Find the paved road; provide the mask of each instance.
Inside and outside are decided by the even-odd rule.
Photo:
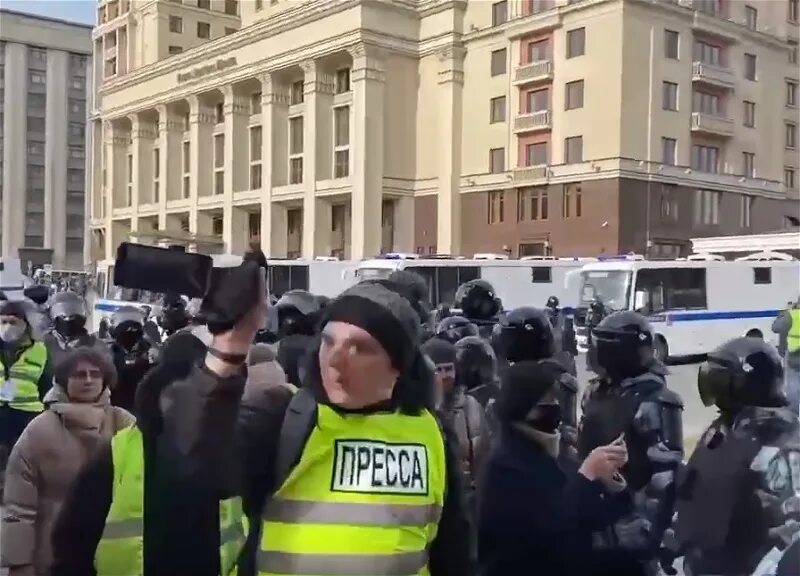
[[[714,418],[716,414],[715,408],[706,408],[701,401],[697,390],[696,377],[699,363],[693,362],[681,362],[669,366],[670,373],[667,378],[669,387],[680,395],[683,400],[685,406],[683,418],[684,439],[687,450],[687,456],[696,443],[698,438]],[[578,368],[578,379],[583,389],[592,373],[585,371],[585,359],[582,354],[576,361]]]

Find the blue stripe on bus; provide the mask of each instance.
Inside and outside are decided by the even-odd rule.
[[[118,310],[123,306],[133,306],[138,308],[142,304],[135,302],[109,303],[105,302],[98,302],[94,304],[94,309],[99,311],[108,312],[114,312]]]
[[[781,312],[781,310],[748,310],[744,311],[708,311],[686,312],[674,312],[656,315],[649,318],[650,322],[686,322],[710,320],[744,319],[767,318],[776,318]]]

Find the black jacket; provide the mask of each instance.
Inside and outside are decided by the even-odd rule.
[[[196,363],[182,366],[163,364],[146,378],[137,397],[137,424],[143,432],[145,453],[144,464],[145,491],[144,576],[170,575],[219,576],[219,500],[240,493],[239,461],[234,449],[237,411],[246,380],[242,374],[223,379],[209,372],[194,358]],[[88,464],[73,484],[73,490],[65,502],[53,532],[54,561],[51,576],[91,576],[95,574],[93,560],[111,502],[113,473],[110,445],[106,445]]]
[[[555,460],[522,432],[503,424],[498,441],[489,458],[479,489],[479,560],[482,576],[503,576],[533,574],[552,576],[593,575],[592,531],[610,525],[625,508],[624,498],[609,495],[600,482],[593,482],[574,472],[564,472]]]

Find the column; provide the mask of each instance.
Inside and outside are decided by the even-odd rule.
[[[247,216],[245,212],[233,206],[233,193],[248,189],[249,155],[249,102],[247,98],[237,94],[232,85],[223,87],[224,99],[224,136],[225,140],[224,157],[224,190],[223,239],[228,253],[242,253],[247,249],[248,235]]]
[[[352,79],[353,101],[352,165],[351,230],[351,259],[359,259],[379,254],[381,245],[381,213],[383,182],[384,148],[384,92],[385,74],[378,49],[368,44],[360,44],[349,50],[353,59]]]
[[[394,203],[395,208],[394,227],[394,248],[396,252],[411,253],[415,252],[415,216],[414,197],[410,195],[397,197]]]
[[[174,114],[168,105],[159,105],[157,109],[159,116],[158,140],[160,163],[160,176],[158,200],[159,208],[159,229],[167,230],[167,218],[166,209],[167,201],[181,198],[182,182],[182,147],[183,125],[181,119]]]
[[[460,190],[461,162],[461,134],[463,87],[463,62],[465,50],[458,46],[448,46],[439,53],[440,67],[438,78],[438,124],[437,128],[440,156],[438,160],[437,231],[437,252],[456,255],[460,253],[461,239],[461,213]]]
[[[137,113],[131,116],[132,131],[131,135],[132,141],[133,169],[133,186],[132,205],[134,213],[138,212],[138,205],[143,204],[152,204],[154,200],[154,167],[152,150],[157,136],[155,128],[152,124],[141,119]]]
[[[281,205],[272,203],[272,186],[277,182],[285,181],[286,162],[280,163],[280,158],[286,158],[286,143],[288,96],[270,72],[260,76],[262,99],[261,123],[262,127],[262,182],[261,205],[261,247],[266,255],[274,257],[286,257],[286,209]]]
[[[67,172],[67,119],[68,115],[67,94],[67,72],[70,68],[67,52],[48,49],[46,75],[47,81],[44,187],[44,216],[43,233],[44,247],[52,249],[52,264],[63,267],[65,255],[66,225],[66,194]]]
[[[115,242],[116,236],[114,229],[113,213],[115,208],[124,206],[123,200],[125,192],[125,160],[126,150],[124,146],[124,137],[118,127],[114,125],[114,121],[105,121],[104,126],[104,149],[106,168],[106,191],[104,208],[106,217],[107,229],[105,252],[105,260],[114,260],[116,248]]]
[[[3,155],[2,218],[2,244],[0,251],[3,255],[16,256],[18,248],[24,245],[25,209],[26,172],[26,125],[27,73],[27,49],[25,45],[7,42],[5,49],[5,70],[4,79],[5,101],[4,105],[5,119],[2,126],[4,142]]]
[[[213,111],[202,102],[198,96],[194,95],[188,97],[190,108],[190,155],[190,211],[189,220],[190,232],[198,233],[197,208],[198,197],[210,196],[213,192],[213,127],[215,120]]]
[[[304,80],[304,114],[303,125],[304,129],[303,144],[303,187],[304,191],[303,210],[303,223],[302,254],[304,258],[314,258],[317,246],[316,197],[317,163],[317,127],[319,123],[318,114],[318,84],[323,82],[323,72],[316,61],[311,60],[300,64],[305,73]]]

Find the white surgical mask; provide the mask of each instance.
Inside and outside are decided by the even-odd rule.
[[[12,343],[18,341],[23,335],[25,331],[25,325],[9,324],[0,325],[0,340],[1,340],[7,343]]]

